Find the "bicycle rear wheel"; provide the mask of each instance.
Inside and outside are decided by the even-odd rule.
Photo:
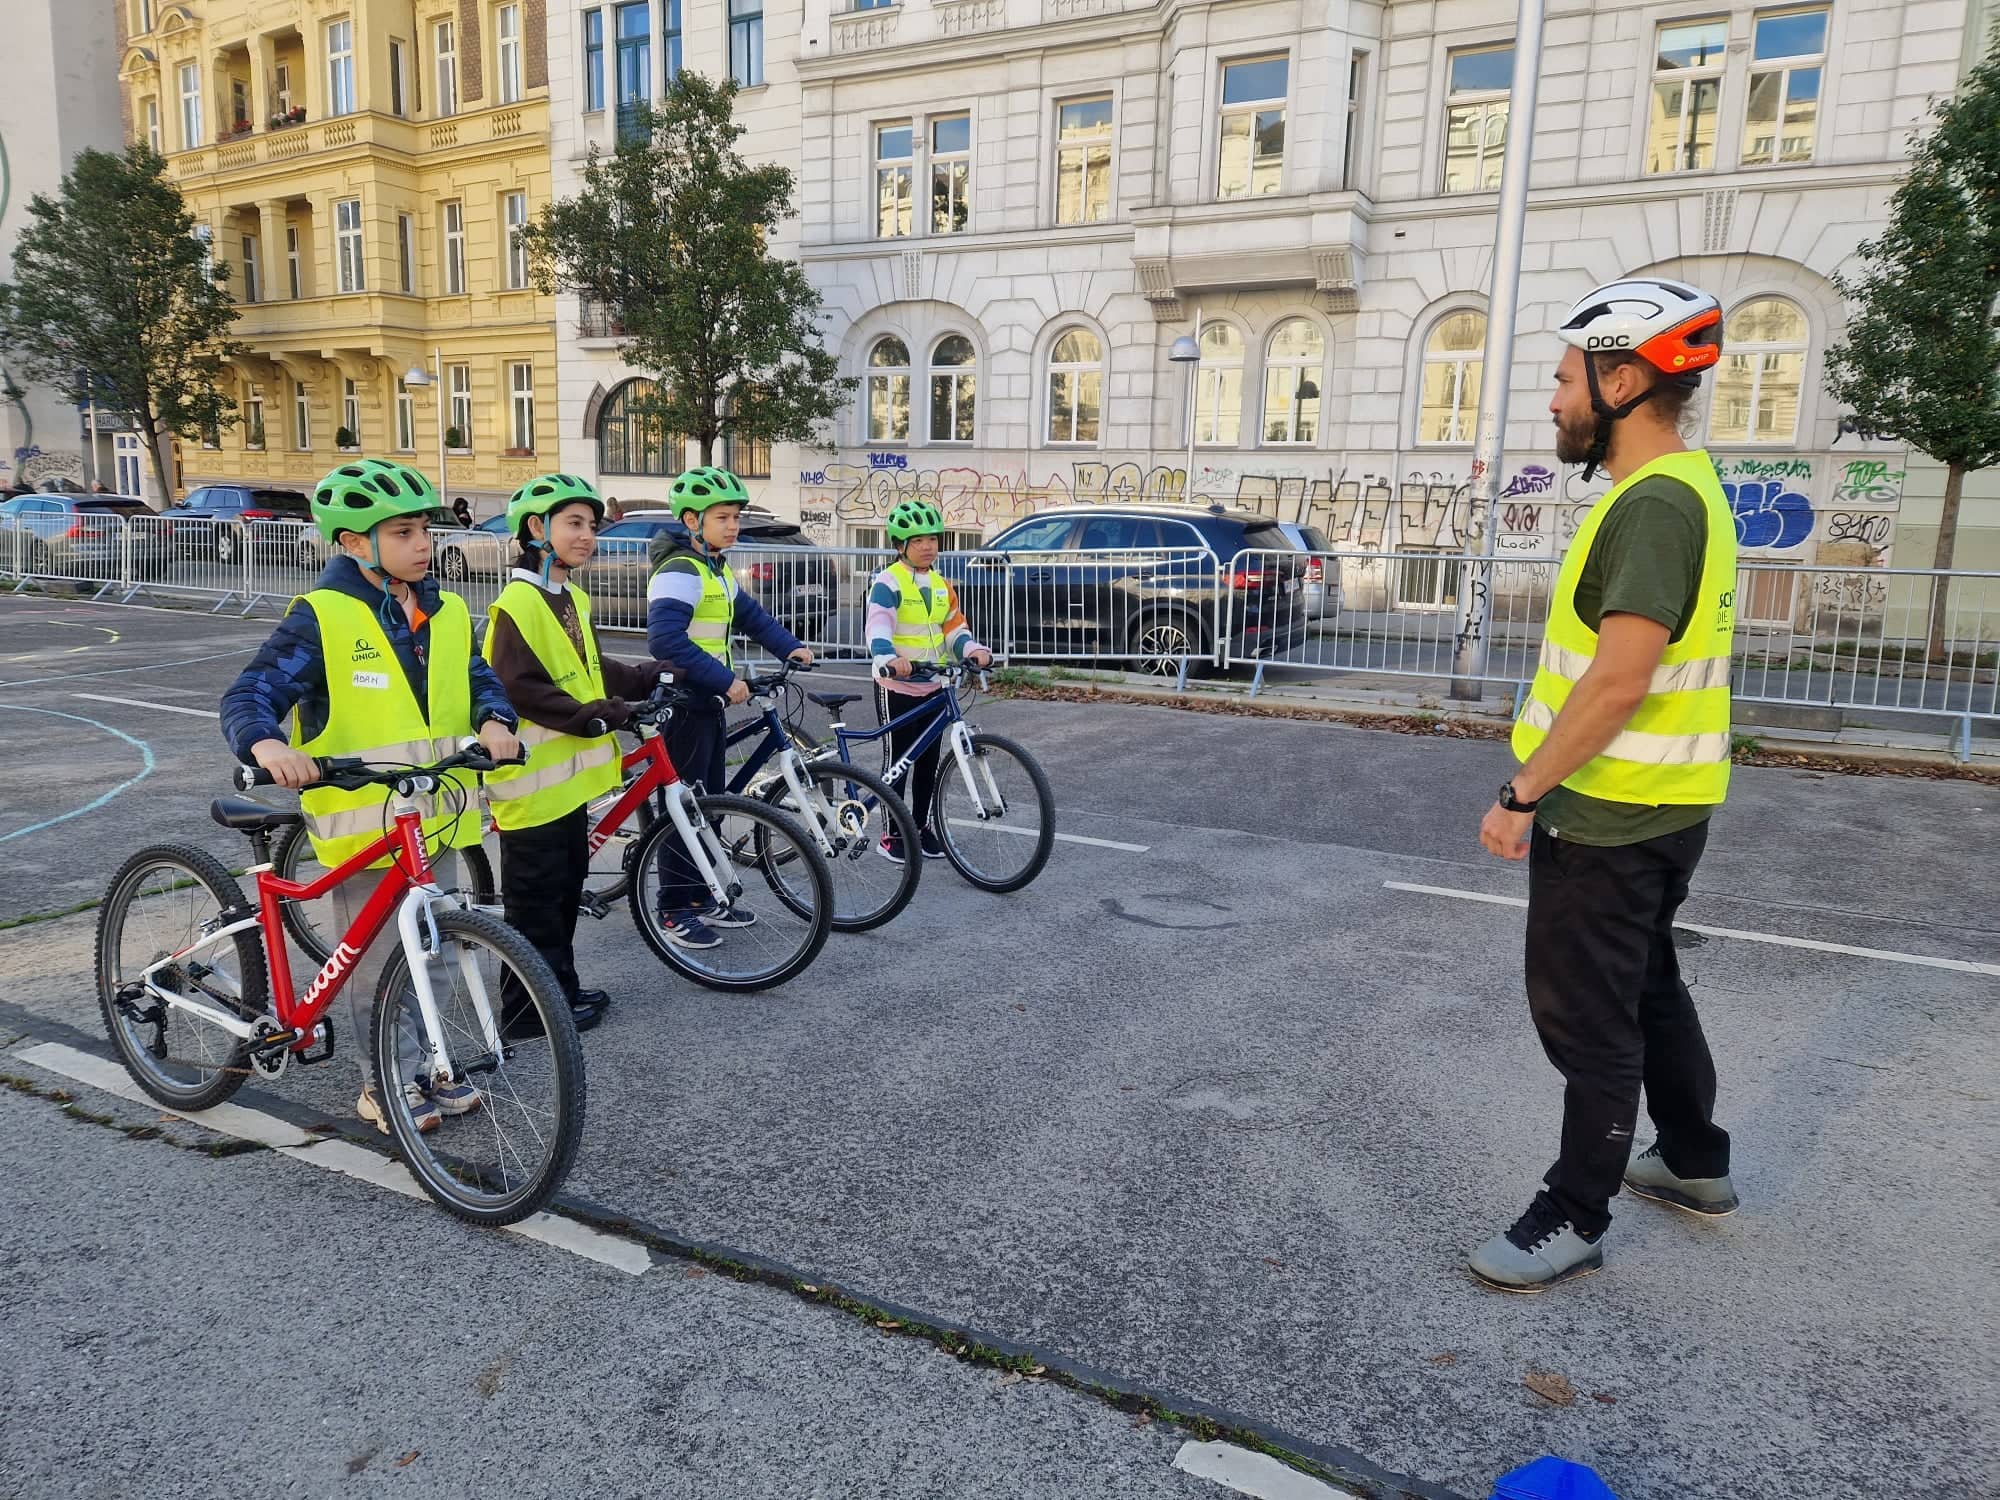
[[[975,732],[971,737],[973,755],[969,766],[963,765],[954,749],[945,755],[939,769],[931,820],[951,864],[974,886],[996,893],[1014,892],[1030,883],[1046,865],[1052,851],[1055,829],[1053,796],[1044,771],[1024,748],[1001,736]],[[976,801],[966,786],[968,769],[979,796]]]
[[[918,824],[901,799],[877,774],[830,757],[806,763],[805,772],[810,790],[809,806],[803,808],[782,775],[765,785],[761,798],[792,816],[809,832],[816,828],[821,835],[833,891],[833,930],[845,932],[868,931],[891,920],[913,900],[921,874]],[[884,857],[880,847],[891,834],[904,853],[900,865]]]
[[[819,953],[831,928],[834,904],[831,879],[814,840],[793,818],[760,801],[728,793],[694,799],[707,834],[702,843],[727,897],[721,906],[703,889],[697,914],[715,940],[711,946],[695,947],[667,931],[666,916],[684,914],[689,853],[671,816],[656,819],[635,852],[627,898],[637,927],[657,957],[703,986],[726,991],[755,991],[781,984],[803,971]],[[663,896],[673,896],[672,910],[663,907]]]
[[[247,1044],[225,1028],[144,991],[145,969],[196,944],[205,927],[226,911],[248,912],[238,883],[212,854],[193,846],[167,845],[140,849],[114,876],[99,912],[94,965],[105,1028],[127,1070],[148,1095],[173,1108],[197,1111],[225,1100],[244,1084],[248,1066]],[[267,1005],[267,966],[256,928],[156,970],[153,984],[246,1021],[264,1013]]]
[[[332,936],[339,934],[342,925],[335,918],[330,894],[311,901],[280,900],[280,915],[288,934],[315,966],[324,964],[332,953]],[[287,881],[310,882],[324,874],[302,822],[290,825],[280,837],[272,856],[274,873]],[[498,890],[490,857],[481,846],[474,845],[455,851],[464,862],[457,885],[478,906],[498,905]]]
[[[435,1202],[460,1218],[484,1225],[511,1225],[540,1209],[565,1178],[580,1142],[585,1108],[585,1074],[580,1042],[558,981],[526,938],[491,915],[440,904],[432,908],[439,941],[438,956],[426,961],[443,1041],[458,1077],[480,1092],[476,1108],[441,1115],[441,1124],[427,1136],[417,1129],[406,1089],[430,1097],[436,1087],[427,1070],[428,1041],[404,949],[396,945],[376,992],[372,1046],[376,1078],[394,1083],[379,1090],[394,1141],[417,1181]],[[498,1052],[489,1044],[481,1017],[481,999],[496,1028],[511,1019]],[[518,1016],[504,1016],[511,1003]]]

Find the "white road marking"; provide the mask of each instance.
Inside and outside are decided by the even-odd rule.
[[[2000,965],[1908,953],[1687,922],[1678,920],[1675,925],[1704,935],[1798,949],[1989,976],[2000,977]],[[1486,904],[1523,908],[1529,903],[1523,898],[1420,884],[1385,881],[1384,888],[1409,893],[1433,895]]]
[[[116,704],[186,715],[219,719],[219,712],[142,700],[89,693],[72,693],[72,697],[105,703]]]
[[[1261,1500],[1360,1500],[1355,1494],[1302,1473],[1265,1454],[1228,1443],[1188,1441],[1177,1452],[1171,1467]]]
[[[159,1103],[141,1090],[120,1064],[60,1043],[39,1043],[11,1055],[20,1061],[229,1136],[262,1144],[291,1159],[346,1175],[408,1198],[429,1202],[403,1162],[347,1141],[315,1135],[262,1111],[227,1102],[199,1111],[177,1110]],[[509,1228],[511,1232],[637,1277],[652,1268],[652,1254],[642,1245],[545,1211]]]
[[[1150,853],[1150,846],[1141,845],[1057,832],[1052,837],[1057,841],[1132,853]],[[1035,838],[1038,830],[1029,829],[965,818],[950,818],[952,825]]]

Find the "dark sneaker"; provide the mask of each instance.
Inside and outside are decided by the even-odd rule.
[[[718,946],[722,939],[703,921],[703,914],[690,910],[665,916],[662,921],[663,934],[668,942],[687,949],[706,949]]]
[[[885,835],[878,842],[876,846],[877,851],[882,857],[899,866],[905,864],[905,855],[901,839],[893,835]]]
[[[945,850],[943,842],[933,830],[927,827],[920,832],[920,845],[924,859],[945,859]]]
[[[1668,1204],[1696,1214],[1712,1217],[1728,1216],[1740,1206],[1729,1176],[1693,1179],[1679,1177],[1666,1166],[1657,1141],[1629,1163],[1624,1176],[1625,1186],[1637,1196]]]
[[[753,911],[738,900],[727,907],[712,906],[704,909],[699,913],[700,920],[712,928],[735,929],[747,928],[755,925],[757,919]]]
[[[1588,1241],[1560,1213],[1539,1196],[1529,1210],[1508,1230],[1483,1243],[1469,1258],[1470,1269],[1482,1283],[1502,1291],[1536,1293],[1563,1281],[1594,1273],[1603,1267],[1602,1236]]]
[[[430,1097],[435,1107],[445,1115],[456,1116],[471,1112],[480,1107],[482,1099],[477,1089],[468,1082],[445,1082],[433,1086]]]
[[[578,1033],[592,1029],[599,1023],[610,1002],[608,994],[601,990],[584,990],[568,1001],[568,1007]]]

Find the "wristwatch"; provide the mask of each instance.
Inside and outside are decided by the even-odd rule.
[[[1519,813],[1532,813],[1538,806],[1540,801],[1524,801],[1517,797],[1513,782],[1510,780],[1502,785],[1498,797],[1498,804],[1503,810]]]

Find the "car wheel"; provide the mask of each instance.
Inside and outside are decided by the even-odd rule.
[[[216,561],[225,566],[233,565],[237,561],[239,553],[239,539],[232,530],[218,530],[215,535],[214,546]]]
[[[319,550],[313,538],[309,535],[300,537],[297,550],[297,563],[300,568],[309,572],[317,572],[321,565]]]
[[[463,552],[456,548],[451,548],[444,551],[439,560],[439,571],[445,579],[455,582],[465,581],[469,571]]]
[[[1175,677],[1179,675],[1182,657],[1190,658],[1190,674],[1199,673],[1205,664],[1204,655],[1207,649],[1204,632],[1182,615],[1156,615],[1141,620],[1134,634],[1132,649],[1137,658],[1136,669],[1149,675]]]

